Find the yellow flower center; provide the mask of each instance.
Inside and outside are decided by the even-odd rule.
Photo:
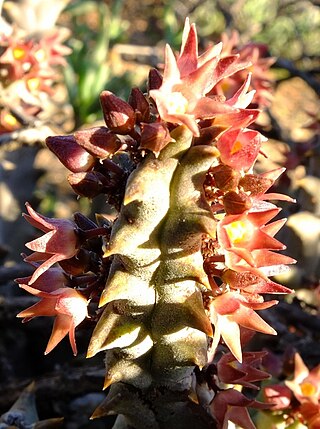
[[[312,383],[308,382],[305,382],[300,384],[301,392],[304,396],[308,396],[309,397],[313,396],[316,392],[316,388]]]
[[[24,58],[26,56],[26,52],[25,49],[18,47],[17,47],[13,49],[13,56],[16,60],[20,60]]]
[[[225,229],[229,238],[233,245],[234,244],[238,244],[248,242],[252,237],[254,228],[252,224],[250,222],[243,220],[238,220],[240,221],[235,221],[225,226]]]
[[[237,140],[233,145],[230,154],[231,152],[231,156],[232,155],[236,153],[242,149],[242,144],[241,142]]]
[[[182,114],[186,113],[188,106],[188,100],[179,92],[172,92],[168,97],[166,103],[169,115],[170,114]]]
[[[231,86],[229,82],[226,80],[220,83],[220,85],[222,90],[224,94],[228,93],[229,90]]]
[[[40,85],[40,81],[39,78],[35,78],[37,77],[28,79],[27,84],[28,88],[31,92],[38,89]]]
[[[7,125],[11,127],[16,126],[18,123],[17,119],[12,115],[8,113],[9,114],[4,115],[3,120],[3,122]]]

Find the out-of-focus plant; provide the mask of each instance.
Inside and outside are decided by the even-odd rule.
[[[2,17],[2,26],[4,30],[0,37],[0,87],[1,91],[0,102],[0,133],[11,132],[29,124],[42,112],[47,108],[54,91],[53,87],[58,79],[56,66],[65,64],[64,56],[70,53],[70,49],[62,44],[68,35],[66,28],[55,27],[56,20],[67,2],[66,0],[56,2],[48,1],[23,0],[17,3],[5,2],[3,6],[10,22],[6,22]]]
[[[320,39],[319,35],[320,21],[320,8],[315,2],[308,0],[293,1],[289,0],[275,1],[263,0],[259,1],[251,0],[205,0],[195,7],[189,6],[189,14],[191,18],[199,23],[199,35],[216,40],[223,31],[234,29],[240,33],[243,45],[249,42],[267,43],[272,55],[278,57],[283,57],[296,62],[299,67],[306,70],[317,68],[318,59],[320,52]]]
[[[47,146],[69,170],[68,181],[77,195],[93,199],[101,194],[113,209],[113,215],[97,214],[95,223],[81,213],[75,213],[73,220],[51,219],[38,213],[27,203],[26,220],[45,234],[25,244],[33,253],[23,258],[35,268],[32,276],[16,279],[20,286],[42,300],[17,315],[27,321],[37,316],[56,316],[46,352],[50,352],[67,334],[76,355],[75,330],[88,315],[95,327],[88,349],[88,358],[104,350],[106,370],[104,388],[111,386],[107,399],[94,411],[93,418],[118,413],[114,428],[187,429],[226,428],[229,421],[248,429],[255,428],[246,407],[263,409],[269,406],[237,390],[236,385],[258,390],[256,383],[266,379],[269,375],[260,368],[264,352],[243,352],[244,347],[256,331],[275,336],[276,332],[257,312],[278,304],[276,300],[265,301],[264,295],[291,293],[289,289],[271,280],[271,276],[287,271],[294,259],[279,253],[285,247],[275,236],[285,223],[285,219],[274,220],[281,210],[269,200],[293,201],[289,196],[268,191],[283,172],[283,167],[256,175],[253,168],[266,139],[252,127],[260,112],[250,106],[257,90],[250,90],[251,72],[246,74],[241,85],[231,94],[216,93],[214,89],[230,77],[251,66],[251,62],[234,53],[224,55],[221,42],[199,54],[196,27],[186,19],[180,52],[176,56],[170,46],[166,45],[163,77],[156,69],[150,70],[147,94],[134,87],[127,102],[106,89],[99,95],[105,125],[77,131],[72,135],[52,136],[46,139]]]
[[[171,1],[167,1],[163,9],[162,19],[163,27],[164,38],[173,48],[178,48],[181,38],[181,29]]]
[[[230,37],[227,33],[223,33],[221,37],[223,45],[223,54],[227,56],[232,54],[239,55],[241,61],[251,63],[250,70],[252,75],[250,83],[250,89],[256,90],[252,102],[252,106],[262,108],[270,106],[272,98],[272,94],[274,87],[274,80],[270,70],[271,65],[277,60],[271,57],[268,51],[268,47],[266,44],[250,42],[244,45],[240,45],[240,39],[239,34],[235,30]],[[246,76],[245,72],[240,69],[237,73],[227,78],[219,85],[217,85],[216,92],[228,97],[228,94],[231,94],[237,91],[245,80]]]
[[[48,429],[57,429],[63,427],[63,418],[54,418],[43,420],[39,420],[39,418],[36,407],[35,388],[35,383],[33,382],[26,387],[19,397],[8,411],[0,416],[0,425],[1,429],[16,429],[20,428],[41,429],[45,428]]]
[[[103,2],[85,1],[80,0],[72,3],[65,11],[71,16],[72,36],[68,42],[72,49],[72,53],[68,58],[68,64],[64,69],[65,82],[67,87],[70,102],[74,110],[75,116],[75,128],[83,124],[95,121],[100,115],[99,105],[98,100],[100,92],[108,86],[112,88],[112,80],[114,76],[113,65],[110,56],[110,50],[113,44],[122,40],[128,24],[120,18],[123,5],[123,0],[114,1],[110,7]],[[91,17],[91,25],[87,26],[90,20],[86,19],[87,16]],[[123,95],[127,95],[125,90]],[[122,81],[125,82],[125,76]]]
[[[258,415],[257,419],[258,429],[264,429],[288,428],[293,429],[318,429],[320,426],[320,364],[309,371],[298,352],[294,354],[294,369],[293,374],[285,374],[285,381],[277,382],[275,378],[269,382],[262,388],[262,393],[265,401],[271,405],[269,410],[265,410]]]

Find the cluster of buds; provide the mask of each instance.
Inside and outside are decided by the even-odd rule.
[[[90,253],[96,244],[95,240],[109,235],[109,231],[107,226],[98,227],[95,223],[79,213],[74,214],[74,221],[59,219],[51,219],[39,214],[27,202],[26,206],[28,214],[23,215],[29,223],[42,231],[44,235],[26,244],[26,247],[33,251],[29,256],[24,255],[24,260],[34,266],[35,270],[32,276],[16,279],[21,288],[42,299],[29,308],[19,313],[16,317],[22,317],[24,323],[38,316],[52,316],[56,317],[52,333],[45,351],[46,355],[68,334],[74,355],[78,354],[75,339],[75,329],[88,315],[88,307],[90,300],[94,301],[98,292],[103,286],[103,276],[101,262],[98,258],[98,253],[94,259]],[[100,243],[100,260],[101,258],[101,241]],[[60,266],[52,266],[59,262]]]
[[[26,219],[46,235],[26,244],[33,252],[24,259],[36,265],[36,270],[30,278],[16,279],[22,287],[43,300],[18,315],[26,321],[38,315],[57,316],[47,353],[68,333],[75,353],[74,329],[86,318],[89,301],[100,301],[102,308],[107,303],[106,295],[116,294],[117,283],[108,291],[108,275],[111,267],[111,280],[117,268],[121,275],[140,276],[136,288],[142,287],[154,262],[152,257],[155,246],[161,251],[177,247],[200,256],[189,260],[187,255],[182,263],[187,265],[180,271],[188,273],[188,264],[198,264],[197,273],[185,274],[203,279],[203,288],[194,293],[204,297],[200,308],[186,310],[197,327],[211,338],[206,367],[195,372],[197,400],[201,404],[203,396],[219,428],[225,428],[228,420],[247,428],[254,428],[246,407],[265,408],[262,404],[225,385],[236,384],[251,388],[257,387],[254,383],[269,376],[259,368],[264,353],[241,352],[249,332],[277,333],[255,311],[273,306],[277,301],[264,302],[264,294],[291,293],[290,289],[271,281],[269,277],[287,270],[287,265],[295,262],[292,258],[276,252],[286,247],[274,237],[284,223],[283,219],[270,222],[281,210],[268,200],[293,201],[288,196],[266,192],[284,170],[280,169],[256,175],[253,168],[265,139],[258,131],[250,128],[259,114],[258,110],[249,107],[256,92],[250,89],[251,73],[247,75],[238,89],[229,97],[218,93],[218,86],[252,65],[238,54],[223,55],[221,43],[210,48],[202,55],[198,56],[196,28],[186,20],[181,50],[178,56],[167,45],[163,77],[154,69],[149,74],[147,95],[134,87],[127,102],[108,91],[102,91],[100,98],[105,126],[77,131],[73,135],[48,137],[46,141],[48,147],[70,171],[68,181],[77,194],[91,199],[101,194],[121,213],[115,223],[100,214],[97,218],[98,225],[78,213],[73,221],[46,218],[37,213],[28,205]],[[162,191],[146,184],[151,170],[176,164],[175,156],[169,154],[178,137],[192,154],[179,164],[180,170],[197,164],[194,153],[214,161],[203,178],[191,177],[187,186],[200,187],[183,191],[184,175],[178,172],[177,184],[164,183],[165,195],[178,189],[181,195],[171,195],[169,202],[175,208],[168,212],[167,229],[160,238],[169,242],[158,245],[154,230],[139,231],[145,225],[138,212],[143,207],[148,218],[161,209],[154,206]],[[121,343],[126,322],[122,322],[121,315],[130,321],[130,305],[126,304],[115,319],[119,325],[111,336],[115,344]],[[112,306],[109,302],[95,336],[106,334],[103,323],[111,324]],[[175,247],[171,242],[170,221],[179,228],[178,234],[186,234]],[[105,339],[92,340],[92,350],[112,348]],[[141,262],[132,249],[137,246],[137,255],[142,254],[149,244],[144,271]],[[115,255],[122,254],[125,268],[120,269]],[[120,381],[127,370],[119,366],[119,373],[115,378]],[[164,281],[168,273],[158,270],[158,281]],[[184,214],[192,206],[201,213],[196,217],[192,211]],[[170,266],[172,273],[179,261],[177,256]],[[91,314],[94,322],[99,319],[99,311]],[[200,323],[201,314],[205,314],[208,322]],[[140,368],[135,362],[125,368]],[[202,232],[202,220],[206,226],[207,234]],[[142,331],[156,321],[156,315]],[[151,206],[144,208],[144,197]],[[145,241],[134,243],[142,235]],[[157,229],[161,218],[154,223]],[[134,223],[141,226],[134,230]],[[109,405],[103,405],[104,413]]]
[[[0,35],[0,86],[3,96],[1,100],[0,123],[0,133],[10,132],[22,127],[21,116],[36,117],[43,108],[43,98],[47,95],[54,95],[53,85],[57,80],[56,66],[65,64],[64,56],[72,51],[62,43],[67,35],[64,29],[55,28],[37,32],[35,27],[31,34],[27,31],[18,27],[13,22],[12,26],[2,20],[2,25],[6,24],[5,30]],[[19,13],[25,12],[32,15],[32,11],[23,9]],[[19,112],[20,116],[14,113]]]

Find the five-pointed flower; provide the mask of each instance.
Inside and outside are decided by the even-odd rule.
[[[238,63],[238,55],[231,55],[221,60],[219,55],[223,46],[219,44],[211,47],[199,57],[197,45],[198,45],[196,29],[194,24],[190,25],[188,20],[186,20],[180,54],[176,60],[174,54],[169,45],[166,45],[164,74],[162,84],[159,89],[153,89],[149,92],[156,104],[161,119],[168,122],[182,124],[186,125],[193,133],[195,136],[199,136],[199,131],[197,120],[212,118],[218,114],[222,114],[235,111],[236,109],[225,102],[225,97],[215,96],[207,97],[205,96],[221,79],[232,74],[241,69],[245,68],[247,64]]]
[[[252,383],[270,378],[270,374],[258,368],[262,363],[262,358],[268,353],[263,351],[259,352],[243,352],[243,362],[239,363],[231,353],[224,354],[219,360],[217,364],[217,373],[220,381],[226,384],[238,384],[248,388],[257,389],[259,387]]]
[[[228,130],[220,137],[217,143],[217,146],[220,152],[221,161],[225,164],[239,171],[248,171],[253,165],[259,153],[261,147],[261,143],[266,140],[258,131],[248,129]]]
[[[249,399],[240,392],[234,389],[229,389],[218,392],[210,405],[210,408],[217,421],[217,429],[228,429],[228,422],[230,421],[243,428],[250,429],[256,429],[247,409],[247,407],[251,407],[261,409],[267,408],[270,406],[252,399]]]
[[[48,291],[48,283],[46,283],[46,277],[54,276],[57,281],[58,276],[62,281],[61,273],[48,271],[44,274],[33,285],[37,287],[32,287],[26,284],[20,284],[20,287],[24,289],[28,292],[42,299],[35,304],[19,313],[16,317],[23,318],[24,323],[35,317],[42,316],[56,316],[51,336],[44,354],[47,354],[53,350],[60,341],[68,334],[70,342],[74,355],[78,354],[75,339],[75,328],[88,316],[87,311],[88,302],[82,294],[74,289],[69,287],[64,287],[59,281],[54,284],[50,281],[51,291]],[[18,282],[24,279],[17,279]]]
[[[283,411],[285,416],[298,420],[311,429],[318,429],[320,425],[320,364],[311,370],[309,370],[297,352],[294,357],[294,375],[292,380],[286,380],[282,383],[264,386],[263,390],[264,398],[270,405],[271,410],[276,411]]]
[[[291,264],[295,262],[292,258],[273,252],[275,250],[282,250],[286,248],[282,243],[275,239],[274,236],[284,224],[285,219],[275,221],[266,225],[266,223],[279,213],[280,209],[270,204],[268,210],[260,211],[253,208],[247,212],[239,215],[227,215],[218,223],[217,230],[218,241],[225,256],[225,263],[226,267],[239,272],[249,271],[253,274],[264,277],[269,274],[264,273],[263,268],[277,266],[276,270],[280,273],[285,264]],[[272,269],[267,268],[268,272]]]
[[[256,331],[268,334],[276,335],[276,331],[263,320],[255,311],[271,307],[278,302],[274,300],[267,302],[249,302],[246,298],[236,291],[231,291],[222,294],[210,302],[210,319],[215,328],[212,345],[212,349],[215,350],[219,342],[221,336],[227,346],[238,361],[242,363],[242,354],[240,338],[240,326]]]
[[[35,252],[24,259],[27,261],[44,261],[34,272],[28,285],[30,285],[36,281],[38,277],[54,264],[65,259],[69,259],[76,255],[78,251],[79,241],[76,231],[76,225],[72,220],[55,219],[51,219],[39,214],[34,210],[32,208],[29,203],[26,203],[28,213],[23,215],[30,224],[44,232],[44,235],[30,242],[26,243],[26,247],[27,247]]]
[[[285,382],[286,386],[290,388],[299,402],[302,403],[307,402],[311,402],[317,405],[320,399],[320,365],[317,366],[310,371],[309,370],[298,353],[295,353],[295,363],[294,378]]]

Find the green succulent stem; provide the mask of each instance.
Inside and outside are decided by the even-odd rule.
[[[106,400],[96,411],[93,417],[109,414],[119,414],[115,428],[178,428],[184,421],[184,428],[195,427],[193,419],[197,418],[197,427],[211,427],[212,420],[202,407],[193,403],[188,396],[192,390],[193,373],[195,366],[203,367],[207,362],[207,346],[208,336],[212,335],[212,327],[203,307],[202,293],[210,287],[202,265],[201,244],[203,234],[213,235],[215,231],[215,222],[203,195],[202,187],[206,172],[217,160],[218,152],[214,146],[192,146],[193,138],[189,130],[181,125],[172,134],[172,141],[160,153],[157,159],[150,153],[128,179],[124,200],[119,216],[113,227],[105,256],[113,258],[110,273],[99,304],[105,308],[93,334],[89,347],[88,356],[92,356],[102,350],[106,351],[106,374],[105,387],[112,385]],[[190,407],[200,408],[195,412],[190,413]],[[140,416],[144,414],[143,427]],[[205,422],[205,426],[201,426],[201,418]],[[171,400],[163,399],[169,395]]]

